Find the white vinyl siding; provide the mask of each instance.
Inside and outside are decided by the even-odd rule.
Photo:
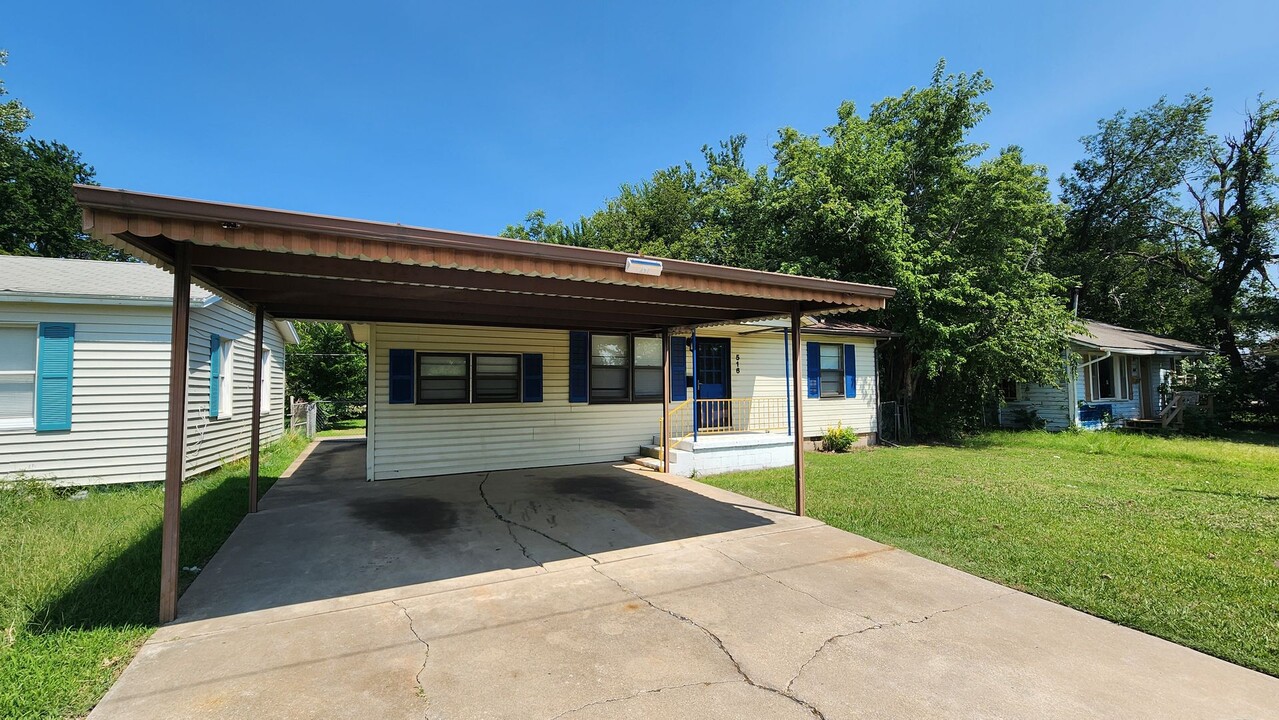
[[[187,433],[187,477],[203,472],[248,455],[254,398],[252,376],[254,364],[254,314],[227,301],[219,301],[207,307],[192,309],[189,329]],[[284,376],[284,341],[272,320],[264,323],[264,344],[271,351],[272,363],[270,382],[275,394],[270,411],[262,413],[262,443],[278,439],[283,432],[285,419]],[[221,337],[223,392],[219,399],[219,418],[209,418],[210,338],[214,335]]]
[[[568,331],[378,324],[370,326],[371,410],[368,467],[369,477],[376,480],[620,460],[652,440],[660,427],[661,403],[568,403]],[[388,360],[391,349],[408,349],[423,353],[542,353],[544,400],[538,403],[430,404],[389,404]],[[730,337],[732,397],[774,397],[780,408],[786,396],[786,366],[782,333],[739,334],[719,329],[699,332],[699,337]],[[856,347],[857,397],[804,398],[805,437],[817,437],[839,422],[861,435],[876,432],[875,340],[862,338],[839,339]],[[802,339],[831,342],[831,336],[806,336]],[[805,364],[801,358],[801,390],[804,386]]]
[[[52,479],[69,485],[163,480],[168,403],[170,312],[168,307],[0,302],[0,323],[36,324],[43,321],[76,324],[73,364],[72,424],[71,431],[0,430],[0,476],[22,475]],[[200,450],[188,456],[187,476],[218,466],[222,460],[247,456],[252,379],[251,342],[253,315],[245,310],[220,302],[206,308],[193,308],[189,357],[188,448]],[[237,367],[236,418],[212,430],[202,411],[207,411],[209,339],[211,333],[243,338],[236,353],[246,353]],[[267,323],[267,346],[273,349],[271,378],[273,413],[264,416],[263,435],[265,442],[280,436],[284,421],[283,341],[272,322]]]

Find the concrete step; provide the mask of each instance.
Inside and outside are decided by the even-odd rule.
[[[652,444],[640,446],[640,455],[661,460],[662,455],[662,449],[660,445]],[[690,451],[673,447],[670,451],[672,464],[685,461]]]
[[[655,458],[639,455],[627,455],[624,459],[628,462],[647,468],[647,469],[660,472],[662,469],[662,464],[660,460]]]

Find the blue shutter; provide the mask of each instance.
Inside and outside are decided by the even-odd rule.
[[[412,404],[414,400],[414,360],[415,354],[412,349],[390,349],[389,354],[389,404]]]
[[[524,353],[522,357],[522,366],[523,376],[522,380],[523,394],[523,403],[543,402],[543,355],[539,353]]]
[[[569,403],[587,403],[589,398],[589,333],[580,331],[569,332]]]
[[[843,346],[844,358],[844,376],[845,394],[846,398],[856,398],[856,345],[847,344]]]
[[[209,390],[209,417],[215,419],[219,416],[220,385],[221,371],[221,354],[220,350],[221,340],[219,336],[213,334],[210,339],[210,367]]]
[[[36,431],[70,430],[71,426],[72,389],[74,346],[74,323],[40,323],[38,330],[39,339],[37,357],[36,412]]]
[[[670,337],[670,371],[671,401],[684,401],[687,397],[687,359],[686,340],[682,337]]]
[[[815,342],[807,342],[807,397],[812,398],[820,398],[821,372],[820,344]]]

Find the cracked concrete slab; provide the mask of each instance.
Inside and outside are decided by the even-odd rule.
[[[1170,718],[1279,718],[1279,680],[1208,657],[1185,648],[1019,592],[1008,593],[911,622],[887,625],[832,641],[803,671],[794,685],[796,692],[823,698],[831,717],[864,718],[1079,718],[1165,719]]]
[[[197,637],[147,642],[90,717],[126,720],[157,718],[317,718],[365,720],[370,717],[421,720],[427,706],[417,689],[417,675],[423,663],[423,647],[397,606],[387,603]]]
[[[156,632],[91,716],[95,720],[180,717],[623,718],[1155,717],[1279,718],[1279,681],[1021,593],[726,491],[621,465],[594,465],[365,483],[361,445],[349,441],[320,443],[293,476],[275,484],[258,513],[245,520],[179,602],[179,620]]]
[[[706,637],[698,630],[661,613],[588,568],[576,568],[544,576],[505,583],[498,587],[472,588],[416,601],[401,601],[430,642],[431,654],[421,675],[432,717],[550,718],[604,698],[626,697],[653,688],[739,680],[732,663],[712,650]]]

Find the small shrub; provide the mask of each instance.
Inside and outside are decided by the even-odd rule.
[[[1046,419],[1040,417],[1037,410],[1034,406],[1027,405],[1018,407],[1014,411],[1014,421],[1019,428],[1030,430],[1042,430],[1046,428],[1048,423]]]
[[[851,430],[842,426],[842,421],[835,426],[827,429],[823,437],[823,448],[828,451],[840,453],[848,451],[857,440],[855,433]]]

